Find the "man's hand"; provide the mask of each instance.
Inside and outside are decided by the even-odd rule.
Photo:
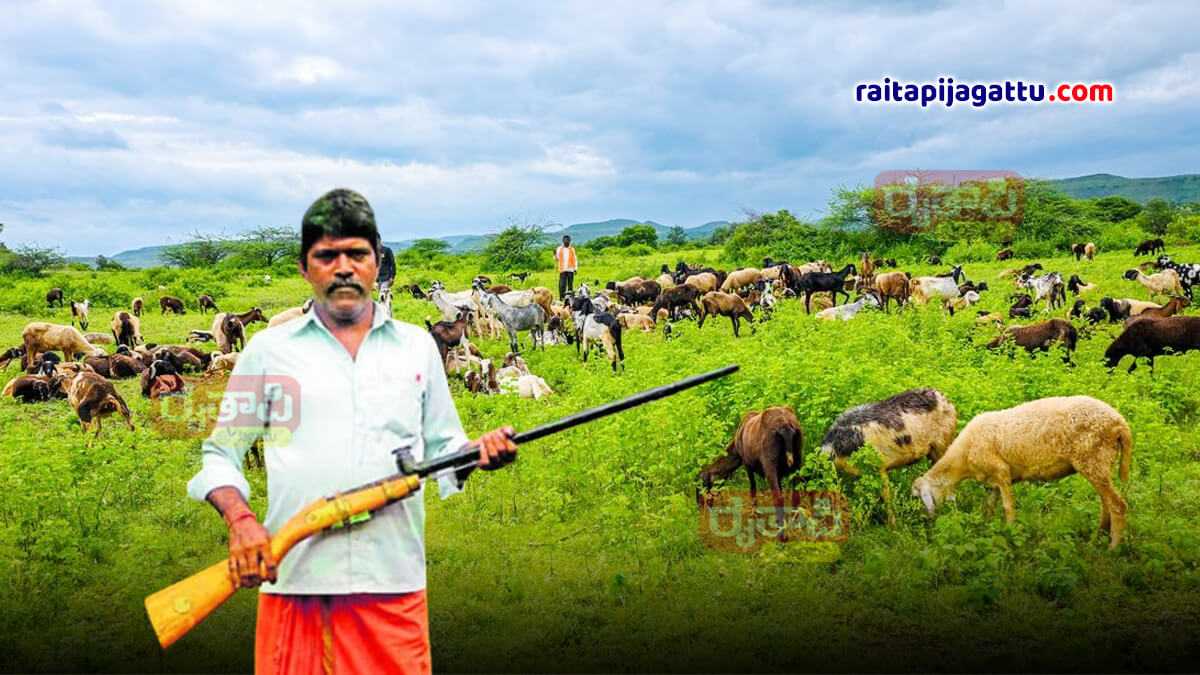
[[[480,448],[479,468],[486,470],[495,470],[514,461],[516,457],[517,447],[511,439],[515,432],[511,426],[506,426],[483,434],[477,441]]]
[[[230,575],[240,587],[249,588],[257,587],[264,581],[276,582],[277,576],[276,563],[271,552],[269,532],[257,521],[252,511],[246,511],[227,519],[230,532],[229,546],[230,550],[229,565]]]

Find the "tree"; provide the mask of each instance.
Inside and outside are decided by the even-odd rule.
[[[30,276],[40,276],[43,270],[50,267],[62,265],[66,262],[65,258],[57,249],[36,247],[27,245],[18,247],[9,254],[3,265],[3,271]]]
[[[529,270],[537,267],[538,251],[545,241],[542,227],[538,225],[528,225],[512,224],[501,232],[488,243],[484,251],[487,266],[491,269],[502,271],[511,270]]]
[[[188,268],[203,267],[212,267],[230,255],[234,248],[231,242],[223,238],[196,232],[190,242],[166,247],[161,254],[161,258],[169,265]]]
[[[124,270],[127,268],[117,261],[102,255],[96,257],[96,266],[97,270],[106,271],[117,271]]]
[[[450,248],[449,242],[439,239],[425,238],[415,240],[412,244],[405,252],[411,255],[426,258],[447,253]]]
[[[1119,195],[1112,195],[1094,199],[1093,204],[1097,217],[1107,222],[1119,222],[1136,216],[1142,211],[1142,207],[1138,202]]]
[[[236,252],[250,264],[257,267],[271,267],[278,261],[290,258],[294,260],[298,259],[300,247],[300,233],[291,227],[268,227],[256,228],[243,234],[239,242],[234,245]]]
[[[1152,233],[1160,236],[1166,233],[1175,216],[1173,207],[1166,201],[1160,198],[1155,198],[1148,201],[1141,215],[1143,228]]]
[[[675,247],[684,246],[687,242],[687,236],[685,230],[679,226],[673,226],[670,229],[664,243],[669,246]]]
[[[627,227],[623,229],[618,238],[621,246],[629,246],[635,244],[644,244],[652,247],[657,245],[658,236],[655,228],[651,225],[643,223]]]

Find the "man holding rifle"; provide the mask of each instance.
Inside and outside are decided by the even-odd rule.
[[[296,544],[281,562],[273,559],[269,536],[311,501],[396,473],[394,449],[408,447],[416,461],[454,452],[467,443],[434,341],[424,329],[392,320],[370,296],[378,271],[381,242],[371,207],[359,193],[338,188],[315,201],[303,218],[299,270],[313,288],[314,308],[299,319],[258,332],[240,355],[230,381],[264,399],[258,420],[278,420],[278,381],[291,382],[300,420],[286,437],[260,423],[255,429],[229,429],[220,424],[202,446],[202,470],[188,483],[189,496],[212,503],[229,526],[230,573],[241,587],[263,586],[259,598],[255,654],[256,672],[429,673],[431,668],[425,588],[424,512],[421,498],[402,500],[347,528],[327,531]],[[267,513],[262,525],[248,506],[249,486],[241,470],[244,454],[260,435],[264,440],[269,495]],[[480,468],[495,469],[516,458],[511,428],[504,427],[480,436]],[[471,467],[438,478],[442,499],[461,490]]]

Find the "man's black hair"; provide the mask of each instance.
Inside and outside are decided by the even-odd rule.
[[[371,244],[378,261],[382,242],[376,225],[374,212],[365,197],[355,191],[343,188],[338,188],[330,191],[316,200],[305,213],[302,221],[300,261],[303,267],[307,267],[307,253],[317,241],[326,236],[339,237],[359,237],[367,239]]]

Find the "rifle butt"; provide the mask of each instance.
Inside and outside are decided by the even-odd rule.
[[[187,633],[230,597],[237,589],[230,576],[226,559],[147,597],[145,603],[147,614],[161,646],[164,650]]]

